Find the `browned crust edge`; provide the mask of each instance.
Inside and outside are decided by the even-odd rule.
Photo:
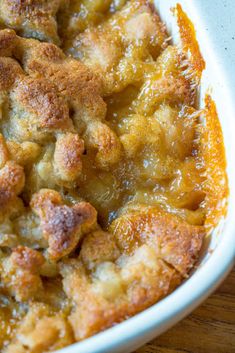
[[[199,130],[199,163],[203,163],[203,169],[207,180],[203,187],[206,194],[205,202],[201,206],[207,210],[205,225],[209,232],[216,227],[221,219],[226,216],[227,210],[227,199],[229,194],[228,179],[226,172],[226,158],[222,130],[215,103],[210,95],[207,93],[204,99],[205,103],[205,107],[202,112],[202,116],[204,121]],[[196,36],[196,32],[192,22],[183,10],[181,5],[177,4],[174,10],[177,17],[177,22],[179,30],[182,48],[189,61],[192,77],[196,84],[200,84],[202,73],[206,66],[205,62],[201,53],[199,45]]]
[[[203,117],[206,123],[201,125],[201,131],[199,155],[199,158],[203,159],[206,176],[206,181],[204,185],[204,188],[206,195],[204,206],[207,211],[205,226],[209,232],[218,225],[219,221],[226,216],[228,203],[227,201],[229,194],[228,178],[226,171],[226,160],[222,130],[215,103],[210,95],[206,93],[205,100],[205,107],[203,113]]]
[[[180,4],[177,4],[175,10],[177,18],[177,22],[179,30],[182,48],[187,55],[190,62],[192,73],[196,82],[199,84],[202,73],[206,66],[205,62],[201,53],[199,45],[196,36],[196,32],[194,26],[192,22],[187,15],[183,10]]]

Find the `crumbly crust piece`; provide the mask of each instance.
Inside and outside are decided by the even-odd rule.
[[[203,227],[191,226],[177,217],[169,214],[159,209],[140,206],[135,211],[131,211],[113,222],[110,228],[110,234],[99,231],[87,236],[83,243],[80,255],[78,260],[65,260],[61,266],[61,271],[63,278],[64,290],[73,303],[73,309],[69,318],[77,340],[83,339],[120,321],[144,309],[158,300],[175,288],[193,265],[201,246],[204,233]]]
[[[4,353],[21,353],[30,352],[34,353],[43,352],[52,352],[73,343],[73,335],[70,327],[63,315],[51,312],[50,307],[43,304],[33,304],[21,324],[16,337],[4,351]]]
[[[44,262],[43,255],[39,252],[27,247],[19,246],[16,248],[14,248],[10,256],[5,259],[1,262],[1,282],[5,291],[7,291],[9,295],[15,297],[16,300],[20,302],[33,300],[32,299],[36,296],[40,294],[43,289],[43,285],[40,276],[40,269]]]
[[[143,244],[147,244],[154,248],[161,258],[168,264],[176,269],[182,276],[186,276],[192,266],[193,259],[197,257],[198,251],[201,247],[203,237],[205,233],[204,227],[196,226],[191,226],[186,222],[182,221],[177,217],[164,212],[160,209],[149,208],[139,205],[126,212],[114,221],[111,226],[111,231],[114,235],[120,249],[126,254],[132,254],[139,247]]]
[[[63,205],[61,197],[59,193],[55,191],[45,189],[34,195],[31,201],[32,210],[40,217],[40,222],[43,234],[49,245],[48,252],[49,255],[52,260],[57,260],[69,254],[74,249],[75,249],[82,235],[92,229],[92,227],[96,227],[96,218],[97,214],[95,209],[88,203],[84,202],[79,203],[72,206]]]
[[[104,120],[106,111],[106,106],[100,95],[102,90],[102,82],[81,63],[66,57],[61,50],[52,44],[38,42],[33,40],[17,37],[13,31],[3,29],[0,33],[0,57],[1,75],[0,79],[2,99],[2,109],[7,106],[7,113],[1,124],[4,136],[9,144],[16,143],[35,143],[44,147],[35,167],[41,175],[41,179],[44,179],[43,167],[47,168],[46,172],[50,171],[53,176],[54,185],[69,186],[73,187],[81,174],[82,166],[81,159],[84,149],[97,151],[96,162],[100,168],[105,168],[119,160],[121,153],[121,145],[116,135],[106,124]]]
[[[0,23],[7,27],[15,29],[20,35],[27,37],[33,37],[40,40],[50,41],[59,44],[60,40],[57,32],[57,28],[56,15],[63,1],[59,0],[46,1],[44,0],[19,0],[0,0]]]
[[[88,0],[7,0],[0,0],[0,27],[6,27],[14,29],[18,34],[25,37],[38,39],[42,41],[52,42],[58,45],[61,43],[64,38],[72,38],[77,34],[84,31],[87,27],[97,25],[104,20],[114,12],[120,9],[126,2],[126,0],[107,0],[103,1],[97,0],[92,1]]]

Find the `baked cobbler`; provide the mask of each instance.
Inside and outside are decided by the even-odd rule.
[[[222,134],[214,103],[210,96],[206,96],[204,109],[197,110],[198,89],[205,64],[196,41],[193,26],[178,4],[175,10],[182,42],[174,46],[151,1],[143,0],[119,1],[1,0],[0,5],[0,82],[0,328],[0,344],[4,353],[31,353],[50,352],[84,339],[120,322],[152,305],[175,289],[189,274],[196,262],[204,238],[216,225],[226,210],[227,184]]]

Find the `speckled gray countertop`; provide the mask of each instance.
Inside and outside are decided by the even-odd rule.
[[[212,44],[215,51],[217,55],[217,59],[222,66],[225,67],[225,74],[229,75],[229,82],[233,91],[233,95],[235,100],[235,0],[196,0],[197,6],[200,10],[200,12],[203,16],[203,21],[206,25],[206,30],[208,33]]]

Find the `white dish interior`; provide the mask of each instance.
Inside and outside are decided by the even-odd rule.
[[[206,63],[206,69],[203,73],[200,96],[200,105],[203,106],[205,93],[209,91],[216,103],[218,113],[223,130],[227,161],[227,169],[230,191],[228,213],[226,217],[212,234],[207,248],[201,257],[200,266],[189,279],[170,295],[150,308],[130,319],[118,325],[84,341],[60,350],[60,353],[127,353],[136,349],[154,337],[160,334],[187,315],[207,297],[219,284],[223,280],[234,263],[235,255],[235,142],[234,136],[235,126],[235,111],[234,106],[235,94],[233,98],[233,83],[231,79],[234,68],[227,65],[228,61],[221,49],[217,52],[214,50],[220,48],[216,35],[209,36],[205,26],[210,27],[210,18],[208,13],[206,24],[203,19],[202,13],[203,0],[156,0],[155,2],[161,17],[166,24],[174,42],[179,42],[178,30],[176,21],[171,10],[178,2],[182,5],[183,9],[194,23],[200,48]],[[221,20],[219,11],[223,4],[218,0],[214,2],[208,1],[213,6],[213,10]],[[233,0],[225,2],[232,6]],[[233,55],[235,56],[235,49]]]

